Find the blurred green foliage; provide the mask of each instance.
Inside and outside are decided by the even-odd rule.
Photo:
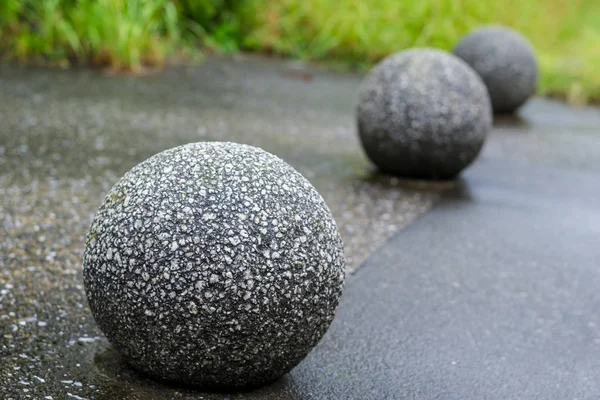
[[[180,0],[176,2],[183,17],[189,26],[193,25],[196,29],[192,30],[196,38],[202,38],[205,45],[223,50],[230,51],[239,50],[238,46],[241,41],[241,36],[240,23],[235,6],[236,0]]]
[[[62,65],[81,63],[110,67],[114,69],[140,71],[143,67],[160,65],[165,62],[165,57],[190,48],[193,43],[202,39],[204,44],[232,50],[237,48],[238,32],[229,21],[234,17],[230,11],[232,0],[213,1],[207,0],[0,0],[0,50],[3,55],[25,61],[36,60]]]
[[[249,27],[245,33],[243,46],[252,49],[265,50],[306,59],[342,59],[349,64],[361,67],[368,66],[389,54],[409,47],[428,46],[450,50],[461,36],[477,26],[494,23],[510,26],[523,33],[535,47],[541,68],[540,90],[541,94],[561,96],[574,103],[582,103],[591,99],[600,101],[600,25],[600,0],[513,0],[493,1],[469,0],[245,0],[242,15],[245,19],[244,26]]]
[[[170,57],[196,55],[200,46],[230,51],[245,49],[271,52],[308,60],[327,60],[358,68],[366,68],[390,53],[414,46],[428,46],[450,49],[463,34],[482,24],[497,23],[514,27],[530,39],[536,49],[541,67],[540,93],[548,95],[559,95],[576,104],[600,98],[600,0],[506,0],[499,2],[475,0],[128,0],[0,0],[0,52],[4,57],[28,61],[34,60],[62,65],[78,63],[104,66],[119,70],[138,71],[148,66],[160,66]]]

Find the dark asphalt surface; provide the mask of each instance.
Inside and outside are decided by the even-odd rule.
[[[281,399],[561,399],[600,400],[600,169],[599,145],[600,112],[594,108],[572,109],[553,102],[534,100],[521,113],[519,118],[499,119],[480,159],[434,209],[397,234],[370,257],[348,283],[336,320],[320,345],[290,375],[276,385],[255,394],[258,399],[267,393]]]
[[[338,316],[325,340],[292,375],[290,383],[292,398],[422,399],[600,399],[600,239],[600,178],[595,174],[483,160],[466,174],[459,187],[434,209],[394,237],[370,258],[348,284]]]
[[[317,74],[313,83],[271,77],[285,68],[271,61],[233,63],[216,60],[182,78],[214,77],[183,96],[172,92],[174,81],[178,92],[186,93],[177,70],[149,80],[131,79],[116,83],[83,73],[75,80],[65,73],[11,72],[11,83],[6,85],[1,135],[4,228],[0,294],[0,398],[81,399],[363,399],[600,399],[600,131],[600,110],[593,108],[577,109],[535,98],[516,119],[498,120],[480,158],[435,207],[375,250],[348,280],[338,313],[326,337],[298,367],[271,386],[244,393],[208,393],[151,382],[121,363],[94,325],[84,300],[78,271],[83,232],[101,195],[124,170],[162,147],[205,138],[204,123],[211,138],[246,141],[281,153],[310,178],[333,204],[355,252],[373,221],[383,221],[381,239],[390,228],[397,229],[396,214],[414,215],[421,198],[400,189],[403,183],[380,177],[364,180],[369,171],[356,146],[351,99],[359,80],[355,75]],[[71,137],[96,143],[96,153],[74,152]],[[144,93],[169,93],[169,107],[147,96],[135,102]],[[215,96],[214,109],[205,105]],[[227,85],[244,86],[228,92]]]

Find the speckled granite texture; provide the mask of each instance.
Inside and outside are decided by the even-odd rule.
[[[255,386],[270,382],[287,372],[303,359],[323,336],[334,316],[343,286],[345,265],[342,242],[329,209],[309,181],[276,156],[251,146],[232,143],[202,142],[181,146],[159,153],[133,168],[109,192],[92,223],[86,245],[83,276],[90,307],[99,326],[117,349],[132,366],[156,378],[209,387],[234,387]]]
[[[401,180],[373,174],[360,148],[353,117],[356,90],[362,78],[358,75],[333,73],[306,65],[315,78],[310,82],[288,78],[285,73],[297,64],[250,55],[210,57],[198,65],[167,68],[159,74],[147,76],[107,76],[94,70],[26,68],[0,65],[0,262],[0,335],[0,399],[43,399],[48,395],[55,399],[124,400],[202,400],[291,398],[284,390],[280,396],[210,393],[193,388],[163,384],[129,368],[117,354],[98,327],[90,311],[83,286],[81,264],[86,235],[95,212],[110,189],[129,169],[163,150],[198,141],[231,141],[253,145],[280,157],[309,179],[329,206],[344,241],[348,276],[357,270],[367,256],[381,246],[389,236],[429,209],[438,196],[437,191],[406,187]],[[578,161],[589,159],[572,148],[568,154]],[[295,369],[278,382],[296,381]],[[576,149],[592,149],[587,144]],[[593,151],[589,158],[598,159]]]
[[[382,171],[398,176],[425,179],[451,179],[474,160],[479,153],[492,123],[491,106],[484,84],[474,71],[460,59],[443,51],[431,49],[412,49],[390,56],[377,65],[365,79],[360,88],[357,114],[359,135],[366,154]]]
[[[494,112],[499,113],[509,113],[514,111],[527,101],[536,91],[538,76],[538,68],[533,47],[521,34],[509,28],[501,26],[487,26],[473,31],[465,36],[458,44],[452,52],[468,63],[484,80],[490,95]]]

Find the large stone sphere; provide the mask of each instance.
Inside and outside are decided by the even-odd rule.
[[[432,49],[411,49],[389,56],[378,64],[363,81],[359,93],[359,103],[357,108],[358,130],[362,145],[371,161],[384,172],[403,177],[422,179],[451,179],[474,160],[479,153],[492,124],[492,113],[488,94],[481,79],[466,63],[449,53]]]
[[[90,307],[97,324],[124,359],[135,368],[158,379],[208,387],[239,387],[265,385],[288,372],[304,358],[323,336],[334,317],[343,286],[345,265],[342,242],[328,207],[313,186],[300,174],[276,156],[250,146],[232,143],[205,142],[185,145],[161,152],[133,168],[110,190],[94,218],[87,239],[83,262],[83,277]]]
[[[533,48],[527,40],[519,33],[509,28],[501,26],[490,26],[477,29],[466,35],[458,44],[452,52],[465,61],[479,73],[486,85],[490,95],[494,112],[499,113],[509,113],[514,111],[527,101],[536,91],[538,76],[538,68]]]

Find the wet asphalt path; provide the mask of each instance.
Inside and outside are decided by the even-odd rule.
[[[373,175],[360,151],[354,131],[353,100],[360,77],[314,70],[288,63],[253,58],[240,60],[212,59],[198,67],[169,70],[156,76],[107,78],[89,71],[17,70],[3,67],[0,71],[0,243],[0,398],[174,399],[507,399],[596,399],[600,397],[600,288],[600,239],[600,112],[594,108],[572,109],[555,102],[535,100],[522,111],[520,119],[499,119],[481,157],[452,191],[448,189],[433,209],[402,230],[437,199],[441,189]],[[258,145],[283,157],[313,181],[332,209],[346,242],[352,269],[336,320],[322,342],[295,370],[271,386],[247,393],[208,393],[151,382],[122,365],[92,321],[81,286],[80,260],[85,230],[104,192],[129,168],[157,151],[190,141],[209,139],[240,141]]]

